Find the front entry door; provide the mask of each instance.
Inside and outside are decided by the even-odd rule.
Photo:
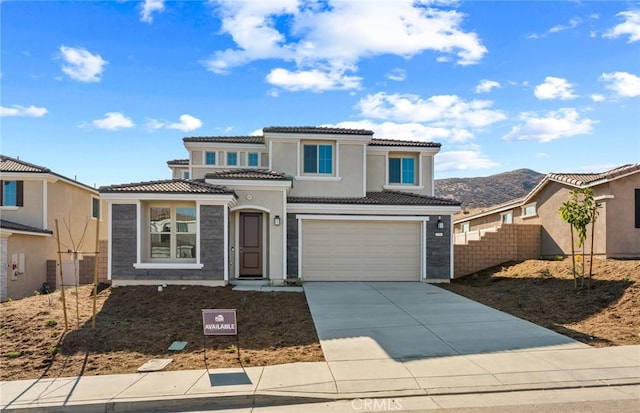
[[[239,277],[259,277],[263,275],[262,256],[262,213],[240,213],[240,220],[239,260]]]

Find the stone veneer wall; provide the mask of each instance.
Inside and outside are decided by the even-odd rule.
[[[427,221],[426,248],[426,281],[435,280],[449,280],[451,277],[451,247],[452,243],[451,238],[451,216],[437,216],[431,215]],[[445,223],[445,228],[441,230],[437,230],[437,222],[439,217]],[[438,236],[435,234],[443,234]]]
[[[539,258],[540,254],[541,225],[507,224],[499,228],[497,232],[486,232],[480,240],[471,241],[467,244],[454,245],[454,271],[455,277],[461,277],[467,275],[511,261],[518,261]]]
[[[98,283],[108,283],[108,241],[104,240],[99,241],[98,270]],[[92,284],[94,276],[94,264],[95,256],[86,255],[79,263],[79,280],[80,284]],[[57,287],[57,281],[59,277],[58,265],[56,260],[47,260],[46,265],[47,283],[51,291],[55,290]]]
[[[287,278],[298,278],[298,222],[296,218],[296,214],[287,214]]]

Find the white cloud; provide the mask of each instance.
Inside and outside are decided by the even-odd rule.
[[[165,1],[163,0],[144,0],[140,7],[140,20],[147,23],[153,23],[153,15],[154,13],[163,11],[165,7],[164,5]]]
[[[501,88],[501,84],[499,82],[491,80],[485,80],[487,79],[483,80],[476,86],[475,91],[477,93],[486,93],[491,91],[492,89],[497,88]]]
[[[445,139],[451,142],[462,142],[473,139],[474,135],[466,129],[435,127],[426,126],[420,123],[412,122],[405,123],[387,122],[383,122],[377,123],[370,120],[362,120],[358,121],[346,121],[333,124],[323,124],[322,127],[331,127],[357,129],[365,129],[374,131],[374,138],[421,141],[427,142],[438,141]]]
[[[622,36],[628,35],[629,37],[627,42],[629,43],[637,41],[640,41],[640,9],[638,10],[629,10],[618,13],[617,16],[623,18],[623,22],[608,30],[603,35],[603,37],[610,38],[616,38]]]
[[[307,70],[291,71],[281,68],[275,68],[266,77],[267,82],[275,86],[292,91],[309,90],[315,92],[320,92],[328,90],[343,90],[360,88],[360,84],[361,78],[356,76],[347,76],[344,71],[336,70],[332,70],[325,72],[317,69]]]
[[[37,107],[32,105],[27,107],[22,106],[18,105],[13,105],[10,107],[4,106],[0,106],[0,117],[41,117],[47,114],[48,110],[43,107]]]
[[[542,100],[557,99],[566,100],[578,97],[572,92],[573,85],[563,78],[547,76],[544,82],[535,87],[534,93],[537,98]]]
[[[502,138],[505,140],[535,140],[543,143],[552,141],[561,138],[579,135],[590,134],[593,126],[597,121],[587,118],[582,118],[575,108],[562,108],[558,110],[549,112],[540,117],[533,113],[525,112],[520,115],[521,124],[513,127],[511,131]]]
[[[572,18],[567,25],[556,25],[549,29],[549,33],[557,33],[565,30],[572,29],[576,27],[581,23],[581,19],[577,18]]]
[[[99,55],[91,53],[83,48],[75,48],[62,45],[59,49],[65,62],[62,67],[62,71],[71,78],[83,82],[99,82],[101,79],[101,75],[104,70],[104,67],[108,62]]]
[[[547,153],[541,152],[539,152],[535,154],[536,157],[545,158],[547,158],[551,156]]]
[[[170,123],[161,121],[155,119],[151,119],[147,122],[146,127],[150,129],[159,129],[163,128],[184,131],[182,132],[187,132],[195,130],[203,126],[203,124],[201,120],[193,116],[186,114],[184,114],[179,117],[179,122]]]
[[[592,94],[591,97],[592,101],[596,102],[600,102],[605,100],[606,99],[604,95],[598,94]]]
[[[93,120],[91,123],[92,126],[100,129],[113,130],[113,131],[126,128],[130,128],[135,126],[132,120],[123,114],[119,112],[109,112],[105,114],[105,118]],[[88,125],[84,124],[80,127],[86,127],[90,125]]]
[[[395,68],[384,76],[393,81],[398,81],[396,82],[404,81],[406,78],[406,71],[403,69],[399,68]]]
[[[630,73],[624,72],[614,72],[612,73],[604,73],[600,76],[600,80],[606,83],[606,87],[616,93],[620,97],[633,97],[640,96],[640,77]]]
[[[428,122],[435,126],[451,126],[461,128],[468,127],[481,128],[505,119],[505,114],[500,111],[490,109],[494,102],[487,100],[478,100],[466,101],[455,95],[435,95],[425,100],[416,95],[406,94],[388,94],[380,92],[375,94],[371,94],[361,99],[357,105],[361,112],[362,116],[380,119],[407,122]]]
[[[495,167],[500,165],[498,163],[493,161],[480,151],[478,150],[459,150],[453,151],[442,152],[436,155],[435,160],[435,171],[465,170],[480,169],[486,169]]]
[[[434,8],[432,4],[410,0],[382,0],[368,3],[366,8],[353,0],[333,0],[327,3],[306,1],[286,0],[280,2],[264,1],[210,0],[213,8],[222,21],[221,33],[229,34],[236,47],[217,51],[204,63],[208,70],[218,73],[226,73],[235,67],[257,60],[276,59],[292,62],[296,65],[296,70],[289,73],[305,73],[317,70],[329,74],[349,68],[356,70],[359,59],[382,55],[393,55],[409,58],[427,51],[432,51],[444,56],[454,56],[458,65],[466,65],[478,63],[488,51],[475,33],[461,29],[464,15],[453,9]],[[351,87],[358,88],[360,83],[350,82]],[[287,18],[287,25],[280,24],[283,18]]]

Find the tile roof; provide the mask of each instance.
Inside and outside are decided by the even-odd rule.
[[[161,193],[184,194],[234,194],[234,192],[228,188],[221,186],[208,184],[200,180],[173,179],[171,180],[166,180],[143,182],[108,186],[104,186],[99,188],[100,193]]]
[[[551,173],[547,176],[550,179],[566,183],[576,186],[580,186],[587,185],[600,180],[610,180],[629,173],[640,171],[640,163],[628,164],[600,173],[583,173],[579,174],[565,173]]]
[[[229,169],[212,172],[206,174],[204,179],[227,179],[250,180],[292,180],[292,177],[288,176],[284,173],[266,169],[257,169],[245,168],[243,169]]]
[[[220,143],[228,143],[251,144],[264,144],[264,136],[204,136],[202,137],[187,137],[183,138],[183,142],[197,142]]]
[[[189,165],[189,159],[174,159],[176,160],[171,160],[167,161],[167,164],[170,165]]]
[[[441,143],[416,141],[404,140],[382,139],[372,139],[368,146],[392,146],[415,147],[434,147],[438,148],[441,147]]]
[[[0,155],[0,172],[14,172],[37,173],[51,173],[51,170],[48,168],[29,163],[15,158],[7,157],[9,156]]]
[[[354,135],[373,135],[373,131],[369,130],[361,129],[335,128],[326,127],[304,126],[295,127],[273,126],[263,128],[263,132],[272,133],[288,133],[311,134],[331,134]]]
[[[17,231],[28,232],[39,233],[50,234],[54,233],[52,231],[38,228],[8,221],[4,219],[0,219],[0,228]]]
[[[355,197],[351,198],[333,197],[289,197],[286,202],[297,204],[303,203],[316,204],[344,204],[367,205],[410,205],[433,206],[461,206],[460,202],[455,200],[440,198],[417,194],[394,191],[382,191],[380,192],[367,192],[366,197]]]

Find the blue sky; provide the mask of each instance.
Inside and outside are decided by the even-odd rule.
[[[443,143],[436,160],[436,178],[488,175],[519,168],[530,168],[541,172],[600,171],[627,163],[640,162],[640,2],[540,1],[533,2],[449,1],[293,1],[168,1],[42,2],[1,0],[1,153],[44,166],[93,186],[169,178],[166,160],[187,157],[182,136],[252,135],[266,126],[331,126],[372,129],[379,138],[425,140]]]

